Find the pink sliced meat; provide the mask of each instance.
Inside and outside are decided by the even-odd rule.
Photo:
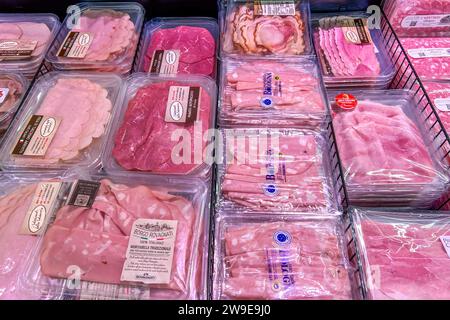
[[[368,185],[373,184],[416,184],[430,183],[438,176],[425,143],[417,126],[402,110],[400,106],[389,106],[366,100],[358,101],[358,106],[350,112],[337,112],[333,118],[341,160],[347,175],[348,183]]]
[[[370,297],[374,299],[400,299],[404,300],[441,299],[450,299],[450,260],[439,237],[450,235],[449,218],[440,216],[433,219],[415,219],[411,216],[397,215],[379,219],[380,213],[368,214],[361,213],[360,231],[363,242],[367,269],[366,274]]]
[[[125,185],[114,184],[108,180],[102,180],[100,189],[91,209],[85,208],[66,206],[62,208],[57,212],[55,221],[49,228],[45,235],[40,260],[42,273],[49,277],[68,278],[67,268],[71,265],[77,265],[82,269],[81,280],[113,284],[123,284],[120,279],[132,225],[137,218],[171,220],[177,220],[177,232],[170,280],[169,284],[150,284],[150,296],[156,298],[164,292],[164,297],[175,298],[181,294],[186,294],[189,289],[189,266],[192,258],[193,238],[196,216],[192,203],[182,197],[170,194],[163,190],[158,190],[143,186],[130,187]]]
[[[221,184],[221,191],[224,198],[230,202],[256,211],[301,211],[306,208],[313,209],[326,208],[329,202],[328,192],[323,175],[322,159],[317,154],[318,145],[314,135],[282,136],[272,136],[266,141],[255,136],[250,133],[245,135],[236,134],[236,139],[230,139],[226,132],[226,139],[228,153]]]
[[[242,299],[352,299],[351,287],[346,259],[341,248],[338,229],[332,220],[320,221],[261,222],[229,223],[224,227],[223,242],[223,254],[220,268],[224,269],[217,298]]]
[[[213,76],[215,67],[215,60],[216,42],[210,31],[205,28],[190,26],[180,26],[173,28],[158,29],[151,35],[150,42],[145,53],[143,71],[149,71],[155,50],[180,50],[179,64],[177,73],[182,74],[201,74]]]
[[[42,23],[32,22],[13,22],[9,23],[0,23],[0,39],[13,40],[22,40],[37,41],[36,46],[31,55],[31,56],[35,57],[40,56],[44,54],[51,37],[51,32],[49,28],[46,24]]]
[[[435,37],[427,37],[425,38],[401,38],[400,40],[408,55],[416,71],[421,78],[435,79],[446,78],[450,78],[450,37],[444,37],[439,38]],[[440,48],[441,52],[430,57],[427,53],[427,50],[435,50]]]
[[[193,87],[201,87],[201,92],[197,115],[197,120],[191,123],[169,122],[165,121],[166,108],[169,97],[170,86],[187,86],[185,84],[174,81],[164,81],[143,86],[137,91],[134,97],[130,100],[123,120],[115,136],[112,155],[119,165],[125,169],[161,173],[188,173],[204,164],[195,162],[194,139],[201,139],[196,142],[202,141],[202,151],[207,143],[202,138],[203,134],[210,128],[211,101],[207,91],[201,85],[189,84]],[[179,144],[181,139],[190,139],[190,157],[184,161],[182,151],[172,154],[175,146]],[[184,129],[187,137],[181,137],[176,141],[172,141],[171,135]]]

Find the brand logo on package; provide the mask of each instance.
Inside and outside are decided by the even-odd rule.
[[[273,238],[273,239],[277,245],[282,246],[290,245],[292,240],[291,234],[289,232],[280,230],[274,233]]]
[[[171,86],[169,89],[168,100],[166,108],[165,119],[166,122],[191,123],[195,122],[197,120],[199,104],[201,97],[201,87],[179,86]]]
[[[338,95],[335,98],[336,105],[340,108],[346,110],[352,110],[356,108],[358,103],[356,97],[350,94],[343,93]]]

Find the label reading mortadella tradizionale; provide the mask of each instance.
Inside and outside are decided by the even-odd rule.
[[[121,277],[121,281],[140,282],[148,284],[166,284],[170,282],[177,228],[177,220],[137,219],[134,223],[130,234],[126,256],[126,260],[123,266]]]
[[[192,123],[197,120],[198,112],[201,96],[201,87],[181,86],[171,86],[169,89],[168,101],[166,106],[165,119],[166,122],[184,123]]]
[[[50,116],[36,115],[32,115],[28,120],[24,129],[21,134],[12,151],[12,155],[31,156],[44,156],[60,124],[60,119]]]
[[[93,40],[93,35],[89,33],[85,32],[75,31],[69,31],[59,50],[58,49],[57,57],[77,58],[81,59],[85,57],[91,44]]]
[[[177,74],[178,70],[179,61],[180,55],[180,50],[155,50],[153,54],[151,63],[149,71],[150,73],[165,74]]]
[[[61,182],[42,182],[37,185],[35,193],[21,226],[20,230],[20,234],[29,235],[37,235],[42,234],[43,228],[51,214],[51,211],[57,198],[61,186]]]

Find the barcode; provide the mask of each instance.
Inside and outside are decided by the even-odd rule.
[[[426,54],[422,52],[419,52],[419,56],[422,57],[426,57]]]
[[[77,194],[76,201],[75,199],[74,205],[79,206],[87,206],[87,205],[89,202],[90,196],[88,195],[79,194],[78,196]]]
[[[414,21],[410,22],[410,27],[415,27],[417,25],[417,21]]]
[[[88,282],[84,280],[81,284],[80,300],[109,300],[113,299],[124,300],[132,300],[149,298],[150,289],[146,289],[138,287],[127,286],[111,284]]]

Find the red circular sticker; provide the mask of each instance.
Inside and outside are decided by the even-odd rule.
[[[357,98],[350,94],[348,94],[343,93],[338,95],[335,98],[336,104],[341,108],[347,110],[351,110],[355,109],[358,103]]]

